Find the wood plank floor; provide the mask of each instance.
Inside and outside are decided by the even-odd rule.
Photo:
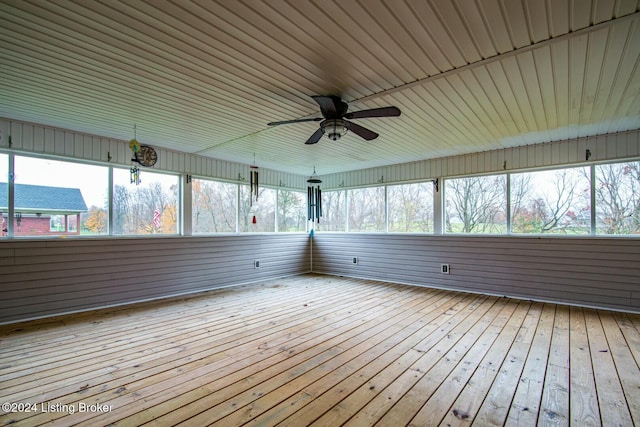
[[[581,308],[327,276],[307,275],[183,297],[0,327],[0,402],[14,403],[0,411],[0,425],[98,426],[102,425],[267,426],[371,426],[499,426],[568,425],[640,426],[640,315]]]

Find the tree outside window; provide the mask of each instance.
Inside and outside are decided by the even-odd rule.
[[[585,167],[523,173],[511,175],[512,225],[512,233],[525,233],[542,234],[546,233],[563,234],[589,234],[591,225],[590,188],[589,168]]]
[[[238,205],[237,201],[238,197],[238,184],[227,183],[200,179],[194,179],[192,182],[192,230],[193,234],[204,233],[236,232],[236,221]]]
[[[239,228],[241,232],[275,232],[275,216],[276,190],[267,188],[260,188],[258,194],[258,199],[256,200],[255,195],[250,194],[250,187],[246,185],[240,185],[240,221]]]
[[[114,226],[113,235],[176,234],[178,231],[178,176],[173,175],[154,173],[143,169],[141,175],[141,183],[137,185],[131,183],[129,169],[114,169],[113,174],[114,187],[113,192],[113,222]]]
[[[295,191],[283,190],[278,190],[278,232],[297,232],[306,231],[307,213],[307,201],[304,193]]]
[[[372,187],[349,190],[349,208],[348,212],[349,218],[349,231],[358,232],[381,232],[385,231],[385,207],[384,186]]]
[[[506,175],[495,175],[491,176],[484,176],[449,179],[445,180],[445,225],[447,233],[506,233],[507,220],[506,209]]]
[[[621,163],[598,165],[595,168],[596,231],[596,233],[601,234],[619,235],[624,234],[640,234],[640,162]]]
[[[347,190],[340,190],[338,191],[330,191],[322,192],[322,211],[323,215],[320,219],[320,224],[314,224],[314,230],[341,232],[345,231],[346,227],[346,219],[345,215]]]
[[[429,182],[417,183],[387,186],[388,220],[388,232],[434,232],[433,213],[433,185],[430,181]]]

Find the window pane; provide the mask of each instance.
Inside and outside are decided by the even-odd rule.
[[[339,191],[332,191],[322,192],[322,212],[323,216],[320,219],[320,223],[314,225],[314,229],[321,231],[338,231],[343,232],[346,228],[346,219],[345,215],[347,191],[341,190]]]
[[[236,232],[237,202],[238,184],[220,182],[198,179],[192,180],[192,230],[193,234],[200,233]]]
[[[530,233],[539,234],[544,233],[567,234],[589,234],[591,225],[590,212],[590,188],[589,167],[572,168],[516,174],[512,174],[510,186],[511,190],[512,233]]]
[[[387,188],[388,218],[388,232],[433,232],[433,184],[429,182],[427,183],[419,183],[389,186]]]
[[[285,190],[278,190],[278,231],[285,232],[306,231],[307,213],[307,201],[304,193]]]
[[[141,183],[137,185],[132,183],[129,169],[114,168],[113,173],[114,188],[113,193],[113,235],[122,235],[167,234],[176,234],[178,230],[178,192],[179,176],[151,172],[143,169],[140,174]]]
[[[507,218],[506,213],[506,175],[501,175],[472,177],[445,180],[445,225],[447,233],[506,233]]]
[[[81,235],[98,235],[108,233],[107,221],[108,167],[38,158],[15,156],[15,207],[14,236]]]
[[[359,232],[383,232],[385,224],[385,210],[384,187],[374,187],[349,190],[349,231]]]
[[[0,237],[4,237],[8,236],[8,166],[8,162],[9,156],[6,154],[0,153]]]
[[[257,201],[254,194],[251,198],[250,186],[240,185],[240,193],[241,191],[240,200],[241,207],[240,218],[240,232],[275,232],[275,212],[276,190],[265,188],[260,188]]]
[[[640,234],[640,162],[631,162],[595,166],[595,173],[596,234]]]

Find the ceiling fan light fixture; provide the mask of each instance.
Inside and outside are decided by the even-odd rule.
[[[346,134],[348,129],[347,128],[344,119],[328,119],[321,122],[321,127],[323,131],[327,136],[331,140],[336,141]]]

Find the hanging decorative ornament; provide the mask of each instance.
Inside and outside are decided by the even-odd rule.
[[[137,126],[138,125],[134,124],[134,138],[129,141],[129,147],[132,151],[135,157],[130,160],[137,163],[137,154],[140,150],[140,145],[136,138],[137,138]],[[140,176],[140,170],[136,164],[133,164],[130,169],[130,183],[133,184],[138,185],[141,183]]]
[[[133,151],[134,155],[140,151],[140,144],[135,138],[129,141],[129,148]]]
[[[134,125],[134,137],[129,143],[129,147],[133,153],[133,157],[131,160],[143,166],[150,167],[154,165],[157,161],[157,155],[156,151],[152,147],[145,145],[141,145],[137,140],[137,127],[138,126]]]
[[[315,222],[320,223],[320,217],[322,217],[322,208],[321,193],[320,184],[323,182],[317,178],[315,167],[314,168],[313,175],[306,182],[310,184],[308,187],[307,201],[308,209],[308,220]]]

